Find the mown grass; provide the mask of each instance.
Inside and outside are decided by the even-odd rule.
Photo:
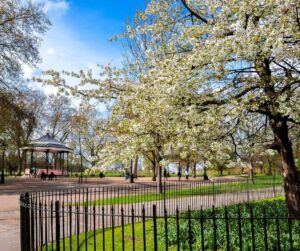
[[[191,183],[190,188],[171,189],[159,194],[156,192],[151,192],[134,194],[134,189],[131,194],[119,196],[113,196],[109,198],[105,198],[96,200],[92,200],[87,203],[90,205],[96,205],[127,204],[138,203],[168,199],[191,196],[200,196],[216,194],[227,193],[256,189],[266,188],[270,188],[274,186],[278,186],[282,184],[282,179],[279,175],[275,177],[271,177],[255,179],[253,184],[249,179],[248,182],[244,181],[233,182],[229,183],[208,183],[204,184],[197,183],[196,185]],[[81,202],[80,206],[85,204],[88,202]]]
[[[124,239],[122,236],[122,227],[120,226],[113,228],[107,228],[103,231],[99,230],[72,236],[60,241],[60,250],[114,250],[143,250],[145,244],[146,250],[154,250],[155,237],[154,232],[154,224],[153,219],[145,220],[145,228],[142,222],[136,222],[133,229],[132,224],[128,224],[123,227]],[[280,196],[258,201],[248,204],[227,206],[229,216],[234,218],[229,222],[231,249],[238,250],[239,242],[236,217],[238,207],[241,213],[242,221],[243,246],[246,250],[250,250],[252,245],[251,236],[251,228],[248,207],[252,206],[255,219],[254,223],[255,230],[259,235],[255,239],[258,250],[262,250],[265,248],[262,221],[258,218],[263,218],[264,214],[275,219],[279,212],[279,217],[285,217],[285,205],[283,196]],[[168,241],[166,242],[166,235],[165,220],[162,218],[156,218],[157,233],[156,237],[157,243],[157,250],[166,250],[166,243],[170,251],[177,250],[177,242],[176,219],[168,219]],[[212,209],[203,210],[204,217],[208,219],[204,221],[205,250],[213,250],[213,240]],[[215,209],[217,218],[217,238],[218,250],[225,250],[225,242],[224,207]],[[179,223],[180,231],[180,250],[189,250],[188,237],[188,222],[186,213],[181,213]],[[191,222],[193,239],[192,250],[200,250],[200,231],[199,227],[200,221],[199,211],[190,212],[193,218]],[[267,227],[267,232],[269,245],[273,248],[277,246],[276,237],[276,220],[268,220]],[[288,225],[287,221],[279,221],[281,231],[280,232],[281,241],[289,241]],[[300,222],[294,222],[292,226],[293,236],[293,244],[297,249],[299,246],[299,232]],[[281,243],[281,250],[289,250],[289,243]],[[48,250],[52,250],[52,244],[48,244]],[[57,250],[54,242],[53,250]],[[143,233],[145,231],[145,240]],[[45,246],[44,248],[40,250],[46,250]]]
[[[87,233],[82,233],[78,235],[74,235],[70,238],[68,237],[60,241],[60,250],[79,250],[77,251],[86,250],[90,251],[99,250],[106,250],[104,251],[113,250],[123,250],[123,244],[124,246],[124,250],[133,250],[133,244],[136,251],[144,250],[144,245],[146,246],[146,250],[154,250],[154,224],[152,220],[146,220],[145,223],[145,230],[143,230],[143,223],[139,222],[134,224],[134,229],[131,224],[124,225],[124,229],[122,232],[122,227],[120,226],[113,228],[107,228],[103,231],[101,230],[91,231]],[[158,250],[165,250],[165,245],[163,241],[158,240],[157,247],[158,245]],[[48,250],[56,251],[57,249],[55,241],[52,245],[52,243],[47,246]],[[162,219],[157,219],[157,227],[160,228],[161,227]],[[124,230],[124,241],[123,243],[122,233]],[[41,249],[41,251],[46,250],[46,246]],[[170,251],[175,251],[175,249],[169,248]],[[145,231],[145,240],[143,235],[143,231]],[[105,240],[103,243],[103,239]]]

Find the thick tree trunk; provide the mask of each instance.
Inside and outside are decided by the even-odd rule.
[[[196,169],[197,163],[195,162],[193,166],[193,178],[196,178]]]
[[[185,174],[187,181],[189,178],[190,165],[189,158],[186,163],[186,174]]]
[[[154,164],[152,168],[152,181],[156,181],[156,176],[157,178],[156,171],[156,165]]]
[[[208,180],[207,171],[206,166],[204,166],[203,171],[203,178],[204,180]]]
[[[157,178],[158,176],[157,182],[158,190],[160,194],[163,192],[162,181],[162,168],[160,164],[160,162],[161,158],[159,157],[157,158],[160,159],[156,161],[157,171]]]
[[[133,160],[131,160],[130,163],[130,183],[134,183],[133,174]]]
[[[300,217],[300,192],[297,172],[296,170],[293,153],[292,146],[288,134],[288,126],[286,121],[279,121],[281,122],[270,120],[270,125],[275,137],[275,142],[278,146],[278,150],[281,156],[282,165],[283,169],[284,189],[285,193],[287,208],[292,218],[293,217]]]

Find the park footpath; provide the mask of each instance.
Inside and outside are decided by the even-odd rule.
[[[103,186],[108,186],[125,183],[124,178],[118,178],[120,177],[112,178],[108,177],[100,180],[99,178],[89,178],[87,183],[79,184],[77,178],[67,178],[69,179],[60,178],[56,180],[48,181],[42,181],[39,179],[18,177],[16,178],[7,178],[4,185],[0,185],[0,251],[20,251],[20,209],[19,200],[21,192],[33,192],[42,190],[53,189],[76,188],[88,186],[90,187]]]
[[[0,251],[16,251],[20,250],[20,209],[19,200],[21,192],[37,192],[42,190],[61,189],[66,189],[88,187],[90,188],[102,186],[125,186],[128,184],[128,180],[120,177],[108,177],[103,179],[95,178],[89,178],[86,183],[78,184],[77,178],[61,178],[51,181],[41,181],[37,179],[20,178],[8,179],[5,184],[0,186]],[[211,206],[210,203],[213,199],[215,206],[221,206],[248,201],[250,198],[250,201],[255,200],[256,197],[261,199],[270,197],[272,193],[271,187],[266,189],[251,190],[246,193],[240,193],[237,199],[231,193],[224,194],[199,196],[194,197],[195,204],[191,204],[187,198],[182,197],[179,201],[175,198],[157,201],[153,201],[146,203],[135,203],[134,207],[139,212],[144,205],[147,215],[151,215],[152,205],[155,204],[158,206],[158,215],[163,215],[164,211],[164,208],[167,208],[169,214],[175,214],[175,209],[174,204],[177,204],[180,211],[184,211],[188,209],[187,206],[189,205],[191,209],[207,208]],[[137,183],[147,183],[151,182],[151,178],[139,178]],[[125,214],[129,215],[131,208],[129,204],[127,208],[125,205]],[[109,214],[110,206],[108,205],[104,207],[105,212]],[[120,209],[121,211],[120,205],[116,205],[115,211],[116,215]],[[106,223],[106,227],[111,226],[110,219]],[[276,195],[282,193],[281,189],[276,191]],[[114,225],[118,225],[121,223],[117,220]]]

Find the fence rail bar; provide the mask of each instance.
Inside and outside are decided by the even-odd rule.
[[[114,251],[137,250],[229,250],[300,250],[298,239],[300,235],[300,219],[293,219],[287,214],[283,214],[276,208],[273,214],[269,214],[265,211],[258,215],[251,202],[283,195],[283,189],[281,183],[277,178],[255,179],[254,183],[249,179],[241,179],[211,182],[198,181],[164,182],[162,186],[152,184],[139,184],[105,187],[65,189],[25,193],[20,196],[20,225],[21,251],[50,250],[62,251],[69,250],[110,250]],[[236,212],[231,209],[235,203]],[[245,247],[247,240],[250,246]],[[257,239],[258,232],[261,237]]]

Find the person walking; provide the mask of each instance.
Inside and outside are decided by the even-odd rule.
[[[181,178],[182,175],[180,170],[179,169],[177,175],[180,182]]]
[[[187,169],[185,173],[186,180],[188,180],[189,176],[189,173]]]
[[[164,180],[167,180],[168,174],[166,169],[164,168],[163,174],[164,178]]]

